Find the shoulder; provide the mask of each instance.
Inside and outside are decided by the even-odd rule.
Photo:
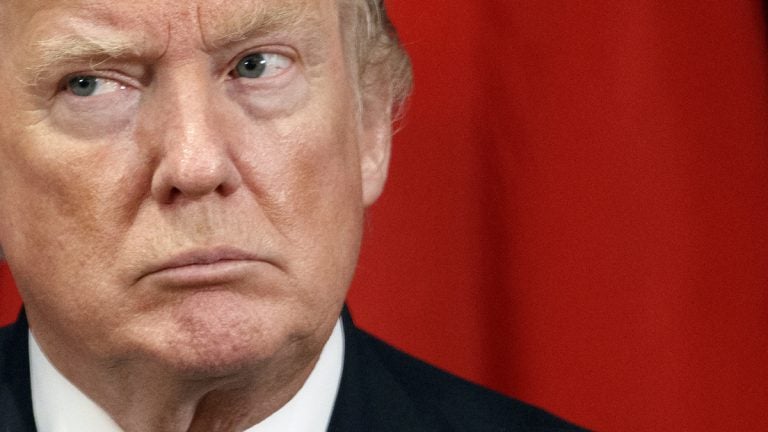
[[[457,425],[458,430],[507,431],[517,430],[526,431],[577,431],[581,429],[541,409],[474,384],[410,356],[369,335],[365,335],[369,340],[370,346],[390,369],[413,399],[436,410],[447,419],[450,424]]]
[[[360,392],[358,398],[379,398],[375,405],[368,406],[367,410],[377,412],[377,406],[388,406],[387,411],[399,413],[397,423],[393,422],[392,416],[382,415],[380,421],[393,427],[369,428],[365,430],[508,431],[580,431],[584,430],[538,408],[505,396],[472,383],[439,369],[402,352],[367,333],[354,327],[350,319],[345,319],[345,342],[349,352],[345,356],[345,375],[349,367],[355,379],[367,383],[368,387]],[[418,427],[407,428],[402,426],[417,423]],[[347,386],[359,385],[347,382]],[[352,327],[348,332],[346,326]]]

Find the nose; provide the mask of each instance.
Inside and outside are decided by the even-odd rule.
[[[154,199],[163,203],[172,203],[182,200],[196,200],[212,194],[227,196],[235,192],[241,185],[242,179],[236,165],[234,150],[229,138],[233,131],[227,129],[226,123],[217,112],[217,107],[210,95],[210,90],[200,86],[191,86],[187,80],[182,90],[167,96],[162,96],[157,106],[159,113],[154,119],[155,125],[151,139],[156,142],[158,147],[159,161],[153,174],[151,185],[151,193]]]

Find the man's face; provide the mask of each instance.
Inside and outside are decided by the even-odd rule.
[[[343,301],[356,263],[364,208],[376,199],[384,181],[388,151],[387,114],[378,121],[360,121],[351,66],[346,63],[336,0],[33,0],[11,0],[2,8],[0,90],[0,241],[23,297],[34,333],[43,345],[104,361],[147,359],[191,371],[238,367],[291,350],[317,349],[329,333]]]

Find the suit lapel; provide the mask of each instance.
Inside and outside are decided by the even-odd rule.
[[[22,310],[16,323],[9,327],[0,329],[0,432],[36,432],[32,406],[28,352],[28,326],[25,314]]]
[[[345,348],[343,372],[340,387],[328,431],[333,432],[383,432],[387,431],[410,432],[442,431],[447,429],[440,420],[433,418],[427,413],[419,411],[404,387],[400,385],[397,378],[381,361],[370,346],[369,336],[356,328],[346,308],[342,314],[345,337]]]

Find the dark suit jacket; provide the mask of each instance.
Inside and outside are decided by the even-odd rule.
[[[580,429],[536,408],[477,386],[434,368],[391,347],[355,327],[347,311],[343,315],[345,334],[345,355],[341,384],[329,428],[329,432],[406,432],[455,431],[459,432],[524,431],[576,431]],[[32,408],[28,356],[28,326],[23,312],[15,324],[0,330],[0,432],[35,432]]]

